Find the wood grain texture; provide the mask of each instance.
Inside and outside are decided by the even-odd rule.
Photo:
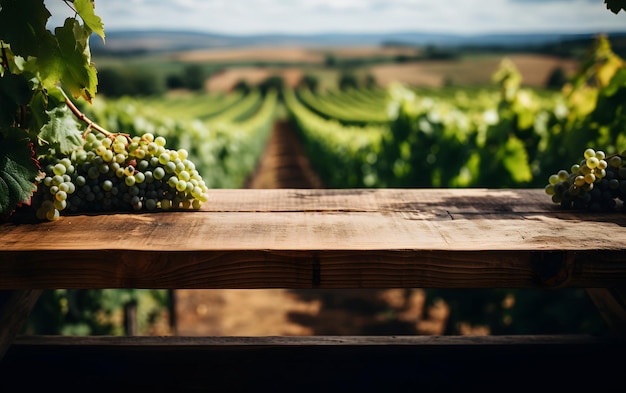
[[[370,346],[409,346],[415,349],[422,347],[475,347],[538,346],[585,346],[604,345],[625,347],[626,343],[618,341],[614,338],[585,335],[503,335],[481,336],[445,336],[433,335],[417,336],[413,335],[405,336],[211,336],[205,337],[177,336],[81,336],[29,335],[18,336],[13,344],[24,347],[51,348],[73,347],[77,346],[97,348],[99,347],[136,349],[141,352],[142,348],[180,350],[187,349],[210,350],[219,348],[256,347],[281,347]]]
[[[375,189],[317,190],[282,189],[278,190],[211,190],[209,202],[200,211],[66,216],[55,222],[0,226],[0,289],[101,288],[355,288],[426,287],[455,288],[517,287],[522,288],[587,287],[623,287],[626,282],[626,244],[618,239],[626,239],[626,215],[620,213],[600,214],[566,211],[551,203],[542,190],[430,189]]]

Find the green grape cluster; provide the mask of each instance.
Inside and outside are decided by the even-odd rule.
[[[563,169],[549,176],[548,183],[545,187],[546,194],[550,195],[553,202],[559,204],[565,208],[571,208],[579,210],[587,210],[595,212],[615,210],[620,202],[623,208],[626,198],[626,150],[621,154],[607,155],[602,151],[589,148],[584,151],[584,158],[577,164],[573,164],[569,171]]]
[[[202,203],[208,200],[208,188],[192,162],[187,158],[188,154],[185,149],[175,150],[167,149],[165,138],[148,133],[132,138],[122,134],[107,136],[101,134],[87,133],[82,147],[72,152],[69,156],[50,160],[44,166],[45,176],[38,185],[38,189],[33,198],[37,219],[52,221],[58,219],[62,212],[78,213],[83,212],[146,211],[177,209],[198,209]]]

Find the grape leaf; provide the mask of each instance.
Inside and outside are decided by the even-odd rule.
[[[29,104],[32,112],[31,115],[31,130],[35,130],[39,131],[49,120],[49,116],[46,112],[58,107],[65,106],[65,97],[60,89],[55,87],[55,88],[47,90],[39,90],[35,91]]]
[[[622,10],[626,11],[626,0],[605,0],[604,2],[606,5],[607,9],[608,9],[615,14],[617,14]]]
[[[24,130],[11,128],[8,133],[0,133],[0,215],[9,215],[15,208],[18,204],[27,202],[36,188],[35,182],[39,173],[39,167],[37,162],[33,157],[33,153],[28,139]]]
[[[528,156],[523,143],[520,139],[512,136],[506,142],[502,149],[499,150],[497,155],[501,159],[504,166],[515,183],[519,184],[524,182],[528,182],[532,180],[532,171],[528,163]]]
[[[0,108],[3,108],[0,112],[0,127],[7,127],[11,126],[14,120],[14,117],[20,105],[25,105],[30,101],[31,91],[27,81],[22,76],[11,74],[7,74],[0,78]]]
[[[82,37],[76,37],[75,30],[80,27],[79,22],[75,19],[71,18],[67,18],[63,27],[56,27],[55,33],[59,43],[60,51],[64,66],[61,81],[69,90],[75,98],[82,96],[85,100],[91,103],[93,97],[95,97],[97,85],[97,75],[95,67],[89,61],[89,55],[85,48],[77,45],[77,41]]]
[[[82,134],[79,129],[79,125],[70,111],[67,106],[61,106],[45,112],[51,117],[49,122],[41,128],[39,135],[40,143],[46,144],[55,149],[56,152],[67,155],[78,147],[82,145]]]
[[[617,70],[604,90],[603,93],[608,96],[612,96],[622,88],[626,88],[626,68],[622,68]]]
[[[51,33],[42,38],[42,47],[38,57],[30,57],[26,62],[24,66],[25,71],[32,73],[40,83],[40,87],[44,89],[51,89],[55,88],[61,79],[65,68],[64,60],[60,51],[57,39]]]
[[[40,37],[47,33],[46,26],[47,20],[51,15],[45,6],[43,0],[0,0],[0,39],[11,45],[12,51],[16,54],[26,57],[30,55],[37,56],[40,45]]]
[[[105,39],[104,26],[101,18],[96,15],[94,11],[95,6],[91,0],[74,0],[74,6],[77,12],[87,27],[93,32],[102,38],[103,43]]]

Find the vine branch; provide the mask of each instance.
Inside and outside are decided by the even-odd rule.
[[[0,41],[0,45],[2,53],[2,58],[0,63],[10,74],[8,59],[6,51],[6,47]]]
[[[87,132],[92,129],[94,129],[109,138],[113,138],[118,135],[123,135],[128,137],[128,134],[115,133],[111,132],[94,122],[90,119],[76,107],[76,106],[65,93],[63,90],[61,90],[65,98],[66,105],[67,105],[75,116],[80,120],[87,124]]]

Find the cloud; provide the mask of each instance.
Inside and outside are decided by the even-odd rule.
[[[205,0],[96,0],[96,13],[102,17],[106,30],[155,28],[195,30],[236,34],[279,32],[298,33],[324,32],[425,31],[460,33],[553,31],[625,30],[623,15],[615,15],[607,11],[603,3],[597,0],[450,0],[438,2],[425,0]],[[54,16],[62,11],[69,17],[68,8],[60,0],[45,0]]]

